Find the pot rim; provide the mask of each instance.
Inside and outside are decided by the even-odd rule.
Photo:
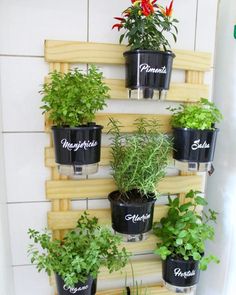
[[[120,191],[116,190],[108,194],[108,200],[112,203],[118,204],[121,207],[141,207],[147,204],[152,203],[154,204],[156,201],[156,199],[154,198],[148,198],[145,202],[141,203],[131,202],[133,203],[124,203],[118,200],[114,200],[112,197],[113,194],[118,192]]]
[[[173,127],[172,128],[173,130],[177,130],[188,131],[192,131],[205,133],[206,132],[211,132],[215,133],[213,132],[218,132],[219,130],[219,128],[215,128],[211,130],[212,129],[206,129],[202,130],[198,129],[189,128]]]
[[[87,277],[87,281],[91,279],[94,281],[97,281],[97,277],[94,278],[91,274],[88,274]],[[61,275],[56,272],[54,272],[55,276],[59,278],[64,281],[64,280]],[[77,283],[75,283],[75,285],[80,284],[85,284],[86,282],[85,280],[85,283],[80,282],[82,281],[77,281]]]
[[[167,256],[166,260],[161,260],[163,261],[167,261],[167,260],[175,262],[186,263],[194,263],[192,262],[196,263],[199,263],[199,260],[194,260],[193,257],[189,257],[189,260],[184,260],[184,258],[179,258],[181,257],[176,258],[172,255],[168,255],[170,256]]]
[[[104,127],[102,125],[98,125],[94,124],[96,125],[81,125],[76,127],[60,126],[53,125],[51,128],[53,130],[71,130],[78,131],[83,130],[81,131],[86,130],[102,130]]]
[[[123,56],[135,54],[142,53],[157,53],[159,54],[172,56],[174,59],[176,55],[170,50],[166,51],[146,49],[137,49],[135,50],[128,50],[123,53]]]

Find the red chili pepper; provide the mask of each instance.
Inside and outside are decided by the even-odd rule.
[[[165,15],[168,17],[170,17],[172,15],[173,9],[173,0],[172,0],[169,6],[170,7],[166,7]]]
[[[125,19],[120,17],[115,17],[113,18],[122,22],[126,20]]]
[[[141,5],[142,9],[142,13],[146,16],[148,16],[154,12],[154,8],[152,4],[151,5],[150,0],[142,0]]]
[[[124,26],[121,24],[114,24],[112,27],[112,29],[117,28],[118,30],[118,31]]]

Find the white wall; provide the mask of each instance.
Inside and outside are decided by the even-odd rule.
[[[40,97],[38,93],[44,77],[47,73],[48,67],[43,58],[43,39],[73,40],[118,43],[118,32],[110,30],[114,23],[113,16],[119,16],[121,12],[131,2],[127,0],[69,0],[0,0],[0,63],[3,115],[3,134],[7,200],[10,230],[10,238],[16,295],[45,295],[51,292],[46,275],[37,273],[33,267],[29,265],[26,252],[28,241],[26,232],[29,227],[40,229],[46,227],[46,214],[51,205],[45,200],[44,183],[49,177],[49,172],[44,166],[44,146],[49,145],[49,137],[43,133],[44,123],[40,108]],[[214,47],[215,25],[217,0],[175,0],[176,11],[175,15],[180,21],[178,43],[173,47],[184,49],[194,50],[213,51]],[[127,102],[115,101],[110,103],[106,111],[121,112],[164,112],[167,104],[156,102]],[[108,76],[123,76],[123,70],[119,69],[108,70],[107,67],[102,67]],[[107,202],[92,201],[87,204],[89,208],[95,208]],[[80,201],[75,205],[79,208],[86,208],[86,201]],[[183,75],[175,73],[172,79],[182,79]],[[211,75],[208,75],[208,81],[211,81]],[[164,0],[160,3],[168,3]]]
[[[236,266],[236,224],[235,220],[236,204],[236,158],[235,154],[236,138],[236,45],[236,41],[233,36],[234,25],[236,24],[236,9],[235,0],[221,0],[219,6],[219,12],[217,26],[216,45],[214,91],[213,89],[214,100],[223,113],[224,119],[220,126],[220,130],[214,163],[216,170],[215,174],[209,179],[208,184],[207,193],[210,206],[219,212],[218,225],[216,229],[216,242],[208,244],[208,252],[213,252],[220,258],[221,262],[219,265],[211,265],[207,273],[202,273],[201,282],[198,291],[198,295],[234,295],[236,291],[235,285],[236,271],[235,264]]]
[[[5,184],[5,173],[4,169],[3,150],[3,142],[2,123],[2,119],[1,100],[0,102],[0,160],[1,158],[0,165],[0,275],[0,294],[6,294],[13,295],[14,286],[12,283],[13,277],[13,273],[11,265],[11,258],[9,238],[9,228],[8,221],[7,204]],[[0,98],[1,96],[1,87],[0,89]]]

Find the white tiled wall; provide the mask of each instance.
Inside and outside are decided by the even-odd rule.
[[[48,73],[48,65],[44,62],[43,58],[21,57],[6,57],[4,56],[0,58],[1,66],[1,76],[2,84],[1,88],[2,92],[3,123],[4,132],[11,132],[22,131],[26,132],[44,131],[44,123],[42,119],[41,101],[39,92],[40,86],[43,82],[42,78]]]
[[[0,51],[2,54],[36,56],[43,56],[43,44],[45,39],[76,40],[86,40],[87,36],[87,0],[72,0],[68,1],[64,0],[1,0],[0,18],[1,22],[0,31],[0,37],[1,41],[0,46]]]
[[[44,183],[49,176],[49,172],[44,166],[44,146],[48,145],[48,137],[43,132],[44,119],[39,108],[41,103],[38,91],[48,70],[47,65],[43,59],[43,45],[44,39],[74,40],[117,43],[118,33],[110,29],[114,23],[113,16],[119,16],[122,10],[129,5],[130,0],[40,0],[0,0],[0,71],[1,76],[0,87],[2,92],[4,155],[6,167],[5,169],[11,244],[16,295],[43,295],[50,294],[50,289],[46,275],[37,273],[33,267],[28,265],[26,253],[28,241],[26,234],[28,227],[44,228],[46,224],[46,213],[49,209],[50,204],[45,200]],[[176,16],[180,20],[178,42],[173,48],[205,50],[212,51],[214,47],[215,25],[217,0],[175,0]],[[110,101],[106,111],[117,112],[165,112],[166,103],[150,102],[141,102],[134,102]],[[106,200],[93,200],[86,205],[86,201],[72,203],[74,208],[97,208],[108,205]],[[107,76],[123,76],[122,69],[112,69],[103,68]],[[180,80],[183,78],[180,73],[175,73],[174,79]],[[159,1],[164,4],[169,1]]]

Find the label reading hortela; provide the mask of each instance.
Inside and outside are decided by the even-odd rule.
[[[149,219],[150,219],[151,215],[147,213],[148,214],[142,214],[144,215],[140,216],[137,214],[131,215],[133,214],[128,214],[125,216],[125,220],[128,221],[132,221],[134,223],[140,222],[144,222]]]
[[[77,143],[71,143],[66,140],[65,138],[61,140],[62,147],[70,151],[77,151],[78,149],[82,149],[86,150],[90,148],[96,147],[98,144],[98,142],[94,140],[92,141],[80,141]]]
[[[158,68],[152,67],[146,63],[144,63],[139,66],[140,70],[140,72],[152,73],[165,74],[167,73],[166,67],[164,65],[162,68]]]
[[[65,284],[63,287],[63,289],[66,291],[68,291],[72,294],[74,294],[78,292],[83,291],[88,289],[88,285],[87,285],[80,287],[76,288],[75,286],[74,288],[66,286]]]
[[[208,144],[205,140],[203,144],[202,142],[201,144],[200,139],[199,140],[195,140],[193,144],[192,143],[191,148],[192,150],[203,149],[208,149],[210,148],[210,144]]]
[[[191,270],[183,272],[182,271],[180,268],[175,268],[174,271],[174,275],[177,277],[182,277],[186,279],[186,278],[195,276],[196,272],[195,274],[195,270],[192,270],[191,272]]]

